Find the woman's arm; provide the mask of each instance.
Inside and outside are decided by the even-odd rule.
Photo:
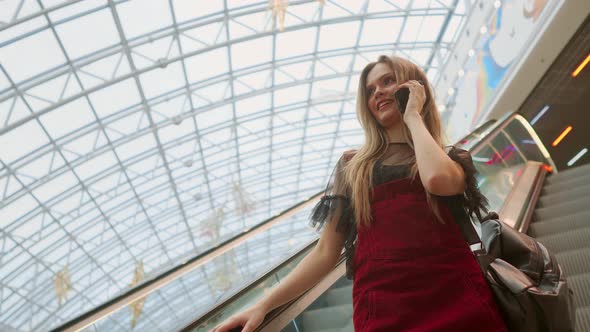
[[[409,81],[400,85],[400,87],[407,87],[411,90],[406,110],[404,114],[403,118],[411,133],[414,145],[419,174],[424,187],[430,193],[441,196],[447,196],[459,194],[465,192],[465,175],[461,166],[450,158],[437,143],[430,134],[427,129],[420,114],[425,101],[425,96],[424,87],[416,81]]]
[[[298,265],[266,298],[262,299],[259,303],[267,312],[291,300],[316,284],[331,271],[332,271],[340,256],[344,245],[344,235],[336,230],[338,219],[330,221],[326,224],[318,242],[312,250]]]
[[[420,178],[426,190],[433,194],[441,196],[448,196],[463,193],[465,189],[465,175],[461,166],[450,158],[431,136],[418,113],[406,114],[407,118],[406,123],[411,131]]]
[[[326,224],[318,242],[309,254],[266,296],[259,301],[246,311],[239,313],[229,318],[213,330],[216,332],[226,332],[236,327],[243,326],[243,331],[253,331],[257,326],[261,324],[265,314],[277,307],[288,302],[316,284],[333,269],[339,258],[343,248],[345,235],[335,230],[338,222],[337,218],[333,218],[330,222]]]

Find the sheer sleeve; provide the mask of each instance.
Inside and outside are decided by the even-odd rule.
[[[338,231],[342,231],[347,224],[346,219],[351,215],[349,194],[344,185],[344,181],[342,181],[344,165],[347,159],[344,154],[338,161],[330,177],[323,195],[319,201],[312,210],[311,219],[312,226],[319,230],[323,227],[325,223],[334,220],[338,220]]]
[[[468,216],[472,217],[476,216],[478,221],[482,221],[482,212],[487,215],[488,211],[487,207],[488,202],[485,196],[479,190],[476,177],[477,171],[473,163],[472,157],[468,151],[452,146],[448,150],[448,154],[450,158],[461,166],[465,174],[465,191],[459,198]]]
[[[350,198],[350,191],[345,185],[343,178],[344,165],[353,155],[353,151],[346,151],[338,161],[330,177],[323,195],[318,203],[314,207],[311,213],[311,226],[320,231],[327,222],[337,222],[336,231],[345,235],[345,241],[344,246],[346,259],[347,275],[349,279],[352,278],[352,260],[354,256],[354,250],[356,239],[356,224]]]

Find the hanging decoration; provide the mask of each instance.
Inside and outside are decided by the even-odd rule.
[[[215,273],[215,278],[213,282],[213,287],[217,290],[221,292],[222,292],[226,291],[230,289],[232,285],[232,282],[228,274],[224,271],[219,271]]]
[[[217,270],[214,275],[214,279],[212,283],[212,287],[216,290],[222,292],[228,291],[232,287],[236,281],[240,279],[239,270],[235,261],[234,257],[235,253],[233,251],[226,253],[223,257],[223,262],[216,263],[216,268]],[[222,263],[221,267],[219,263]]]
[[[54,286],[58,301],[59,306],[61,306],[64,300],[67,299],[67,293],[72,289],[70,277],[69,272],[67,265],[61,270],[57,273],[54,282]]]
[[[131,312],[132,317],[131,318],[131,328],[134,329],[141,314],[146,297],[142,297],[130,303],[129,305]],[[134,272],[133,278],[130,284],[130,287],[133,287],[139,284],[144,278],[144,266],[143,261],[139,261],[136,266]]]
[[[283,32],[284,28],[285,15],[286,15],[288,4],[288,0],[269,0],[269,8],[270,8],[272,12],[273,22],[273,26],[276,26],[277,17],[278,17],[279,25],[279,31]]]
[[[279,24],[278,24],[280,33],[284,31],[284,24],[288,6],[289,5],[288,0],[269,0],[269,8],[271,12],[273,19],[273,26],[276,26],[276,22],[278,17]],[[318,0],[321,6],[325,5],[325,0]]]
[[[236,205],[236,215],[245,215],[250,212],[254,211],[256,205],[255,202],[250,199],[248,195],[242,187],[237,182],[233,182],[233,191],[232,191]]]
[[[219,207],[203,222],[202,226],[201,236],[205,236],[209,237],[213,241],[219,240],[220,235],[220,229],[223,223],[225,216],[225,212],[223,207]]]

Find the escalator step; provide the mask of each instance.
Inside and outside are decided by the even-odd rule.
[[[588,197],[590,200],[590,183],[578,186],[567,190],[563,190],[558,192],[541,196],[537,204],[537,207],[546,207],[557,204],[562,203],[568,202],[576,199],[580,197]]]
[[[302,324],[305,331],[313,331],[325,329],[342,328],[346,326],[352,319],[352,305],[341,305],[339,306],[333,306],[305,311],[302,316]]]
[[[327,329],[316,331],[319,332],[354,332],[354,328],[351,322],[351,325],[343,328],[339,328]],[[306,331],[308,331],[307,329]]]
[[[586,273],[568,277],[567,276],[567,280],[571,288],[574,293],[574,302],[576,307],[581,307],[590,306],[590,273]]]
[[[556,253],[555,255],[559,263],[566,275],[566,277],[577,275],[579,274],[590,273],[590,248],[584,248],[584,249],[569,251],[560,253]]]
[[[534,213],[534,220],[541,222],[546,219],[549,219],[563,216],[577,213],[583,211],[590,211],[590,196],[585,197],[581,197],[577,199],[563,203],[557,204],[547,207],[537,208]]]
[[[355,332],[354,329],[354,327],[351,321],[350,325],[347,326],[343,328],[339,328],[327,329],[319,330],[316,332]],[[309,330],[304,330],[307,331]]]
[[[353,281],[346,278],[342,278],[340,279],[334,283],[332,287],[334,288],[338,288],[348,286],[352,286],[353,282]]]
[[[352,308],[352,286],[345,286],[347,287],[342,287],[328,290],[325,294],[325,299],[328,305],[332,306],[337,305],[349,304]]]
[[[350,322],[345,328],[341,329],[341,332],[354,332],[354,326],[352,320]]]
[[[555,234],[538,237],[535,239],[544,245],[555,254],[562,252],[586,248],[590,248],[590,226],[578,229]]]
[[[566,190],[580,185],[581,184],[586,184],[590,182],[590,174],[581,176],[570,178],[551,181],[549,177],[543,188],[542,194],[551,194],[562,190]]]
[[[535,222],[531,223],[527,232],[528,236],[537,237],[556,234],[590,226],[590,211],[582,212],[545,220],[541,222]]]
[[[578,177],[583,176],[590,173],[590,164],[580,166],[569,169],[567,169],[556,174],[553,174],[547,177],[546,183],[552,183],[560,181],[564,179],[569,179]]]
[[[576,326],[575,331],[578,332],[590,332],[590,306],[585,306],[587,307],[577,308],[576,313]]]

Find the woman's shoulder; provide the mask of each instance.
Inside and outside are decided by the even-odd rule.
[[[342,159],[346,162],[347,162],[356,154],[358,150],[354,149],[350,149],[345,151],[344,151],[342,155]]]

